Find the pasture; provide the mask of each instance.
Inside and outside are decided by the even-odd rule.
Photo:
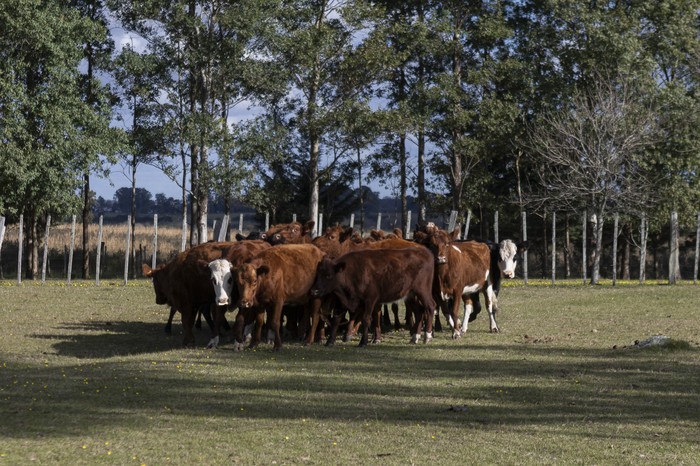
[[[195,330],[196,349],[182,349],[179,319],[171,337],[162,332],[169,309],[155,304],[152,286],[144,279],[123,286],[105,281],[99,288],[91,282],[29,283],[0,282],[0,314],[3,324],[0,342],[0,464],[324,464],[698,464],[700,456],[700,286],[684,284],[678,286],[622,284],[591,287],[566,282],[556,286],[508,282],[501,293],[500,334],[489,334],[487,315],[480,315],[463,339],[452,341],[448,330],[437,334],[432,344],[409,345],[408,331],[387,332],[382,344],[360,349],[355,341],[330,348],[287,342],[280,353],[263,343],[256,351],[234,352],[230,343],[215,350],[205,350],[209,329]],[[633,342],[657,334],[669,335],[674,340],[670,348],[630,349]]]

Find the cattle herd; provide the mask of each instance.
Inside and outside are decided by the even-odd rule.
[[[497,243],[457,240],[458,230],[447,232],[430,223],[417,227],[413,240],[404,240],[399,229],[390,234],[375,230],[365,239],[351,228],[337,226],[329,227],[324,234],[312,239],[313,222],[302,224],[295,222],[273,226],[265,233],[255,233],[232,242],[209,242],[184,251],[167,263],[155,268],[143,265],[144,276],[152,278],[157,304],[168,304],[172,312],[165,331],[169,331],[175,312],[181,313],[185,346],[194,344],[195,317],[204,315],[212,331],[212,337],[207,346],[212,348],[232,338],[236,350],[258,345],[265,338],[274,342],[275,351],[282,347],[283,337],[303,340],[306,345],[325,340],[327,345],[333,345],[340,330],[346,342],[361,330],[360,346],[367,346],[371,331],[373,344],[381,341],[382,305],[392,304],[395,328],[401,328],[397,303],[403,301],[406,309],[405,324],[411,331],[411,343],[432,341],[435,312],[440,308],[451,328],[453,338],[459,338],[481,309],[479,294],[483,295],[485,306],[488,311],[491,332],[499,332],[496,321],[497,297],[502,277],[513,278],[517,257],[528,245],[506,240]],[[238,309],[232,326],[226,319],[226,311]]]

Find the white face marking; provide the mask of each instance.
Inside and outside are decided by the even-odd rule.
[[[516,256],[517,254],[517,246],[510,240],[503,240],[499,245],[499,267],[504,277],[513,278],[515,275],[515,271],[517,264]]]
[[[451,247],[459,253],[461,254],[462,252],[457,246],[453,245]]]
[[[218,259],[209,263],[210,274],[215,293],[216,304],[221,305],[225,305],[229,304],[233,283],[233,278],[231,272],[231,263],[225,259]]]

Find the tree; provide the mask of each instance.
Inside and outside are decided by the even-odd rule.
[[[601,78],[587,91],[582,91],[574,96],[570,106],[543,115],[531,130],[528,146],[539,167],[540,191],[531,193],[528,200],[534,204],[545,205],[555,209],[574,209],[591,208],[595,226],[594,237],[595,245],[590,283],[595,284],[599,281],[603,225],[606,213],[610,211],[639,211],[652,202],[655,182],[651,171],[645,169],[644,156],[658,138],[658,123],[654,109],[638,99],[638,94],[632,83]]]
[[[107,31],[108,21],[105,14],[106,10],[101,0],[74,0],[70,3],[77,9],[87,26],[83,38],[84,55],[86,64],[85,70],[81,77],[80,84],[81,95],[84,102],[94,110],[94,117],[89,122],[89,126],[84,128],[85,142],[76,153],[83,168],[82,201],[82,247],[83,251],[82,272],[82,279],[89,279],[89,260],[90,256],[89,229],[92,208],[91,203],[94,194],[90,189],[90,175],[97,172],[98,176],[106,171],[103,166],[105,162],[114,163],[120,140],[109,126],[113,111],[113,100],[109,87],[101,82],[96,75],[98,71],[108,69],[110,57],[113,50],[113,42]]]
[[[297,1],[283,2],[270,20],[271,24],[260,46],[269,82],[277,82],[278,86],[266,93],[274,97],[260,99],[285,110],[283,121],[298,141],[296,157],[303,162],[304,172],[310,187],[308,195],[308,214],[310,219],[318,219],[320,183],[322,168],[324,139],[337,121],[343,118],[343,109],[348,101],[357,101],[375,80],[386,56],[386,46],[372,32],[359,42],[360,31],[366,31],[372,10],[369,4],[360,0],[346,1],[326,0],[317,2]],[[334,157],[328,164],[336,163]]]
[[[59,218],[77,211],[80,200],[76,194],[82,183],[85,168],[84,159],[76,154],[94,153],[98,139],[94,131],[96,127],[104,131],[107,119],[102,111],[104,107],[94,106],[81,99],[79,65],[84,56],[82,45],[94,38],[95,24],[88,18],[83,18],[65,3],[21,0],[0,12],[0,93],[0,206],[11,215],[23,214],[27,225],[28,277],[34,277],[38,272],[41,228],[47,215]]]

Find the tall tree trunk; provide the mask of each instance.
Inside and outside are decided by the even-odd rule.
[[[569,279],[571,276],[572,248],[571,246],[570,235],[570,229],[569,216],[568,212],[565,216],[565,231],[564,254],[565,278]]]
[[[407,161],[406,138],[406,133],[402,132],[399,137],[399,147],[400,181],[401,220],[402,230],[403,230],[406,224],[408,208],[407,203]]]
[[[83,198],[82,221],[82,249],[83,253],[82,264],[82,279],[89,279],[90,274],[89,269],[90,263],[89,259],[90,255],[89,234],[89,226],[91,214],[90,209],[90,178],[89,171],[84,172],[83,185]]]
[[[362,178],[362,171],[361,148],[359,144],[356,147],[357,154],[358,168],[358,187],[359,193],[360,215],[360,234],[364,233],[365,212],[364,197],[363,185]]]
[[[425,222],[426,218],[426,206],[427,204],[425,186],[425,148],[426,142],[425,133],[421,127],[418,133],[418,151],[417,155],[418,159],[417,164],[417,183],[418,205],[418,222]]]
[[[594,239],[595,243],[594,248],[591,275],[591,284],[598,284],[600,279],[600,270],[602,254],[603,236],[603,211],[601,207],[596,214],[594,225]]]
[[[452,174],[452,210],[461,211],[462,205],[462,191],[464,183],[463,164],[463,160],[464,154],[457,148],[461,146],[460,142],[463,137],[461,129],[453,127],[451,134],[452,139],[451,144]],[[455,21],[452,42],[453,42],[452,63],[453,82],[455,89],[461,89],[462,77],[462,65],[461,60],[462,46],[460,38],[460,33],[462,26],[462,18],[460,13],[455,10]],[[461,106],[459,101],[453,103],[453,110],[455,115],[461,111]],[[452,125],[457,125],[454,121]]]
[[[548,230],[547,211],[545,210],[542,216],[542,235],[543,253],[541,258],[542,276],[543,279],[547,278],[548,263],[549,251],[549,247]]]
[[[631,248],[632,242],[632,227],[630,222],[626,222],[622,228],[624,243],[622,248],[621,267],[621,273],[620,275],[623,280],[630,280],[631,275],[630,272]]]
[[[131,172],[132,187],[131,188],[131,220],[130,225],[131,229],[130,242],[130,251],[128,252],[131,258],[131,273],[132,279],[136,279],[136,266],[135,243],[136,211],[136,181],[137,157],[134,153],[132,157]]]

